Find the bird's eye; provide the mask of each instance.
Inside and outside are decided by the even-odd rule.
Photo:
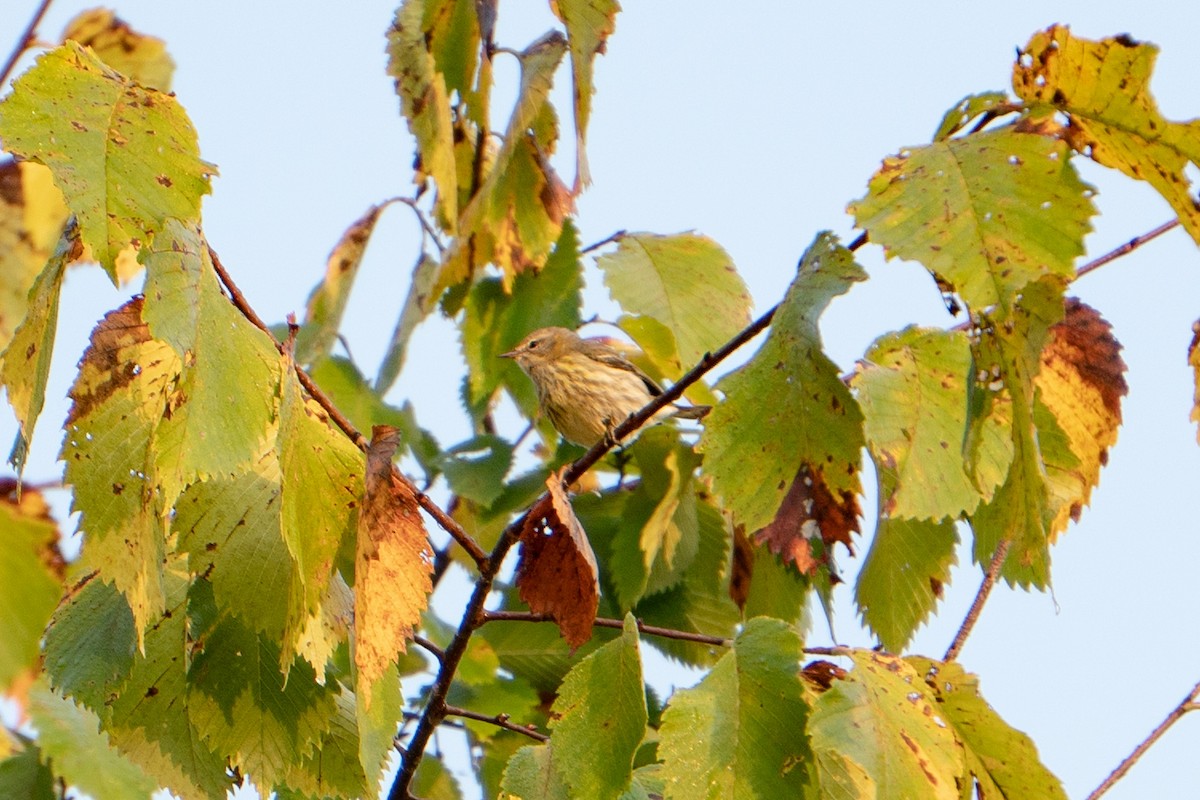
[[[539,344],[539,340],[536,339],[529,342],[526,349],[532,350],[537,348]]]

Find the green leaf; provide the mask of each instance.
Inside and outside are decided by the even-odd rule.
[[[309,754],[329,729],[337,713],[337,702],[333,690],[317,685],[312,667],[298,658],[290,664],[286,680],[280,668],[281,654],[280,645],[261,636],[232,616],[216,622],[209,617],[211,599],[201,600],[198,611],[193,597],[192,618],[194,634],[205,642],[205,648],[193,658],[188,675],[189,718],[207,743],[219,753],[228,754],[244,773],[248,773],[264,797],[273,784],[284,781],[288,765]]]
[[[1126,35],[1095,41],[1074,37],[1066,27],[1055,25],[1035,35],[1021,52],[1013,70],[1013,89],[1019,97],[1036,105],[1030,112],[1040,117],[1049,113],[1043,103],[1068,116],[1069,124],[1062,133],[1073,149],[1130,177],[1148,182],[1171,206],[1192,238],[1200,243],[1200,209],[1196,205],[1186,168],[1200,166],[1200,119],[1178,124],[1163,118],[1148,87],[1159,50],[1155,45],[1136,42]]]
[[[976,486],[964,459],[963,447],[967,426],[967,383],[970,379],[971,355],[965,332],[912,328],[880,337],[870,347],[851,381],[865,418],[864,432],[877,470],[888,475],[884,487],[890,492],[880,500],[880,516],[938,521],[974,511],[984,491],[989,499],[996,486]]]
[[[950,569],[957,561],[955,554],[958,538],[954,521],[918,520],[880,515],[875,535],[858,576],[855,587],[855,600],[861,616],[887,650],[898,653],[907,645],[918,626],[925,621],[941,598],[943,586],[950,581]],[[887,487],[881,486],[881,495]]]
[[[488,507],[504,492],[504,478],[512,465],[513,447],[508,441],[495,436],[481,435],[447,449],[440,460],[439,465],[452,491],[457,495]]]
[[[568,800],[573,797],[584,797],[569,792],[558,764],[557,753],[549,744],[523,746],[510,758],[501,782],[501,800]]]
[[[578,232],[574,224],[567,220],[554,250],[541,270],[523,272],[514,280],[511,291],[505,291],[502,280],[495,278],[483,279],[473,286],[465,302],[465,316],[462,328],[463,353],[468,366],[467,399],[472,408],[488,408],[497,388],[504,387],[526,417],[535,418],[539,404],[532,383],[513,360],[500,358],[500,354],[510,351],[530,332],[540,327],[555,326],[576,329],[581,323],[582,265],[580,261]]]
[[[885,162],[870,182],[868,195],[849,206],[858,226],[867,231],[871,242],[884,246],[886,256],[919,261],[950,290],[958,293],[970,308],[981,310],[994,304],[1007,309],[1026,285],[1047,275],[1074,277],[1074,260],[1084,252],[1083,237],[1091,230],[1090,217],[1096,213],[1091,198],[1093,190],[1080,180],[1069,159],[1069,148],[1057,138],[1018,132],[1010,127],[906,150]]]
[[[604,53],[607,39],[615,30],[615,16],[621,10],[617,0],[559,0],[550,7],[566,27],[571,58],[574,87],[573,95],[576,133],[576,149],[577,171],[575,186],[576,194],[591,181],[586,155],[586,135],[591,109],[591,100],[594,89],[592,77],[593,63],[597,55]]]
[[[807,768],[814,756],[803,731],[810,712],[798,674],[803,646],[797,634],[782,621],[758,617],[749,621],[733,646],[695,688],[676,691],[662,719],[659,748],[667,798],[792,797],[806,797]]]
[[[579,662],[564,679],[552,709],[550,748],[554,754],[555,765],[569,787],[571,797],[595,798],[616,796],[628,788],[632,777],[633,759],[646,730],[647,714],[636,623],[632,615],[626,615],[622,635]]]
[[[75,248],[76,229],[71,225],[64,233],[54,253],[31,287],[28,296],[28,312],[13,334],[13,338],[0,358],[0,384],[4,387],[19,424],[19,432],[10,460],[20,475],[24,467],[35,424],[43,408],[57,325],[59,300],[66,264]]]
[[[324,279],[313,290],[307,299],[305,320],[297,335],[295,346],[296,361],[308,365],[318,358],[329,354],[335,342],[356,275],[375,225],[384,206],[373,205],[345,231],[328,256]]]
[[[59,800],[60,795],[56,790],[56,777],[42,761],[40,752],[34,742],[18,734],[15,738],[24,745],[17,752],[0,761],[0,796],[28,800]]]
[[[153,336],[170,344],[183,362],[182,374],[172,392],[154,443],[164,505],[171,506],[184,487],[197,480],[232,475],[246,468],[269,447],[275,426],[276,393],[280,378],[279,356],[269,336],[253,326],[220,291],[206,243],[198,230],[171,219],[143,258],[147,271],[143,317]]]
[[[20,502],[12,502],[7,495],[13,489],[11,481],[0,481],[0,583],[0,640],[5,644],[0,649],[0,690],[8,691],[16,678],[36,669],[41,638],[62,593],[62,581],[53,566],[56,561],[61,565],[62,557],[57,548],[58,530],[48,513],[40,494],[26,488]]]
[[[162,230],[168,219],[198,222],[201,197],[210,191],[209,177],[216,169],[199,158],[195,131],[175,96],[144,88],[106,66],[94,53],[71,41],[39,57],[37,64],[15,82],[12,93],[0,105],[0,135],[11,152],[51,168],[68,204],[80,221],[83,241],[116,282],[116,255],[129,245],[138,246]]]
[[[131,671],[138,645],[133,616],[125,599],[113,586],[95,578],[74,587],[56,611],[46,632],[44,650],[44,667],[51,680],[51,684],[63,694],[77,699],[94,711],[102,710],[110,694],[117,691]]]
[[[401,110],[417,143],[416,182],[421,185],[427,177],[432,179],[437,193],[436,210],[438,222],[444,230],[454,233],[458,217],[458,189],[454,150],[452,113],[445,79],[438,69],[430,49],[424,19],[426,8],[426,0],[405,0],[398,10],[387,36],[388,73],[395,81],[396,91],[401,101]],[[430,10],[441,4],[431,0]]]
[[[682,363],[689,367],[697,363],[705,353],[717,349],[750,322],[751,299],[744,283],[725,251],[708,237],[685,233],[671,236],[632,234],[620,236],[618,251],[598,257],[597,264],[604,273],[604,280],[613,297],[626,312],[653,317],[673,332]]]
[[[630,352],[627,357],[656,382],[675,381],[684,373],[684,365],[678,350],[674,334],[667,326],[652,317],[621,315],[616,324],[631,337],[640,348],[640,352]],[[692,403],[711,406],[716,405],[719,399],[702,379],[688,387],[683,395]]]
[[[154,447],[169,393],[180,368],[180,360],[169,346],[152,338],[142,318],[142,300],[137,297],[106,316],[93,331],[70,394],[73,403],[67,419],[60,459],[65,463],[64,478],[73,488],[72,509],[80,512],[79,529],[88,535],[82,554],[82,562],[100,570],[102,579],[115,585],[124,594],[132,609],[139,640],[149,620],[165,607],[161,576],[165,537]]]
[[[377,797],[379,770],[365,772],[359,761],[359,732],[356,728],[355,695],[342,688],[336,695],[337,710],[330,720],[330,727],[320,738],[312,753],[289,765],[285,782],[289,787],[302,791],[309,797]]]
[[[933,142],[942,142],[961,130],[973,119],[986,113],[993,111],[1009,102],[1009,98],[1006,93],[998,91],[967,95],[952,108],[946,112],[933,137]]]
[[[979,693],[978,678],[967,672],[957,663],[939,662],[924,658],[914,657],[905,660],[921,675],[926,676],[927,689],[936,700],[939,714],[952,728],[964,747],[967,767],[979,784],[978,792],[981,797],[1021,798],[1025,800],[1066,800],[1067,796],[1057,778],[1041,763],[1034,743],[1027,735],[1010,727],[996,713]]]
[[[760,616],[766,616],[780,619],[793,623],[800,632],[810,629],[812,622],[809,611],[809,596],[814,587],[814,581],[783,562],[765,546],[756,546],[746,543],[753,560],[750,569],[750,587],[742,613],[745,620]]]
[[[799,469],[806,465],[821,472],[834,497],[859,494],[858,469],[863,440],[861,411],[840,379],[837,366],[822,353],[817,319],[831,300],[867,276],[830,233],[821,233],[804,255],[797,275],[775,315],[768,337],[751,361],[722,379],[718,387],[727,398],[710,413],[698,447],[705,455],[704,468],[725,505],[749,531],[759,530],[772,521]]]
[[[393,748],[404,706],[404,699],[401,693],[401,684],[396,664],[387,664],[381,678],[372,684],[369,708],[362,694],[354,695],[356,707],[355,716],[358,740],[358,761],[368,779],[367,784],[373,788],[372,797]]]
[[[878,798],[925,798],[929,800],[959,800],[958,781],[964,773],[964,754],[954,735],[938,715],[936,702],[920,677],[906,662],[888,655],[866,651],[852,651],[855,668],[818,697],[808,728],[819,766],[825,771],[841,775],[860,785],[865,782],[857,770],[844,766],[843,759],[853,761],[875,785]]]
[[[426,800],[461,800],[462,793],[454,776],[443,764],[441,760],[427,755],[421,761],[414,776],[411,789],[414,794]]]
[[[144,800],[156,789],[156,783],[136,765],[116,752],[110,744],[107,735],[99,730],[100,721],[94,713],[51,691],[40,681],[29,695],[28,712],[38,732],[38,745],[44,756],[53,763],[56,774],[77,789],[94,797],[117,800]]]
[[[373,386],[381,398],[391,389],[403,368],[408,342],[417,325],[433,310],[437,299],[432,293],[440,264],[433,258],[422,252],[413,270],[408,292]]]

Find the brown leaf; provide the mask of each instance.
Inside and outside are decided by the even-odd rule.
[[[843,679],[847,673],[844,669],[831,662],[823,660],[814,660],[803,667],[801,671],[802,677],[812,684],[825,690],[831,688],[833,681]]]
[[[1194,397],[1194,405],[1190,417],[1193,422],[1200,422],[1200,319],[1193,323],[1193,338],[1188,350],[1188,364],[1192,367],[1195,382]],[[1200,442],[1200,428],[1198,428],[1196,441]]]
[[[370,708],[372,686],[405,649],[431,592],[432,553],[419,512],[418,503],[410,485],[399,477],[392,463],[392,457],[400,441],[399,431],[389,426],[374,426],[368,451],[363,505],[359,516],[355,580],[355,661],[358,671],[358,688]]]
[[[1075,298],[1066,300],[1065,318],[1050,329],[1050,337],[1042,352],[1041,365],[1036,381],[1040,398],[1053,413],[1079,463],[1069,468],[1046,464],[1057,514],[1051,528],[1052,536],[1064,530],[1069,520],[1077,520],[1099,478],[1100,469],[1107,463],[1107,451],[1115,442],[1122,419],[1120,403],[1128,389],[1124,376],[1126,366],[1119,354],[1121,346],[1112,335],[1110,325],[1093,309]]]
[[[558,625],[561,634],[574,649],[590,639],[599,599],[598,569],[591,545],[568,500],[558,475],[551,475],[547,482],[549,493],[537,502],[527,516],[521,535],[522,550],[516,578],[521,599],[536,613],[550,615]]]
[[[754,563],[753,545],[745,533],[744,526],[737,525],[734,530],[732,562],[729,589],[730,597],[740,610],[744,610],[750,592]]]
[[[803,464],[783,500],[773,521],[754,535],[755,542],[760,545],[765,544],[786,562],[790,560],[801,574],[812,575],[821,564],[828,565],[833,545],[839,541],[853,552],[851,533],[859,531],[858,517],[861,513],[854,493],[842,491],[840,500],[835,499],[819,470],[814,473],[807,464]],[[820,557],[814,554],[811,542],[818,538],[824,545]]]

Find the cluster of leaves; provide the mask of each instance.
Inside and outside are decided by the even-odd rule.
[[[479,755],[472,766],[490,797],[795,797],[1063,797],[1029,740],[1000,721],[956,663],[836,648],[850,670],[821,661],[802,667],[806,607],[836,585],[835,545],[851,550],[860,524],[861,452],[869,452],[880,486],[874,536],[854,587],[862,617],[888,651],[901,652],[934,608],[965,530],[981,564],[1007,553],[999,573],[1013,585],[1048,587],[1050,545],[1087,503],[1117,432],[1125,386],[1118,344],[1097,312],[1066,296],[1096,207],[1071,162],[1079,154],[1152,183],[1200,241],[1200,219],[1183,169],[1200,161],[1200,129],[1161,118],[1147,89],[1156,49],[1123,39],[1086,41],[1057,26],[1034,36],[1013,67],[1013,92],[969,96],[947,114],[931,142],[888,158],[850,211],[870,242],[926,266],[966,325],[882,334],[847,379],[822,351],[818,320],[829,303],[868,276],[831,232],[815,237],[755,356],[712,386],[688,376],[688,398],[715,406],[698,440],[667,425],[645,431],[619,458],[584,477],[590,492],[569,496],[556,470],[580,454],[537,417],[536,394],[514,363],[497,358],[536,326],[581,324],[583,254],[571,213],[589,178],[585,150],[594,65],[619,12],[613,0],[556,0],[561,26],[516,54],[492,42],[496,5],[465,0],[404,0],[388,33],[388,68],[416,142],[416,196],[403,201],[432,219],[386,355],[373,382],[332,350],[361,257],[386,203],[371,207],[335,247],[301,325],[267,329],[246,305],[200,230],[200,202],[215,168],[200,159],[195,131],[169,88],[171,67],[161,42],[134,33],[107,12],[88,12],[18,81],[0,107],[0,138],[13,158],[0,165],[0,375],[22,429],[12,459],[20,470],[44,399],[63,275],[74,261],[96,260],[116,284],[145,271],[143,294],[104,317],[78,367],[61,453],[85,545],[67,566],[38,493],[5,485],[0,591],[0,685],[22,693],[38,734],[0,740],[0,789],[45,798],[58,777],[99,797],[141,797],[161,785],[184,797],[220,797],[242,776],[282,797],[374,796],[410,702],[426,727],[457,713]],[[620,234],[596,262],[647,373],[671,382],[750,326],[750,296],[724,250],[701,235]],[[459,325],[467,369],[461,398],[476,435],[446,448],[418,425],[413,407],[390,402],[412,330],[439,310]],[[457,786],[415,733],[392,796],[456,797]],[[569,188],[551,165],[561,128],[549,89],[570,55],[577,175]],[[475,596],[457,630],[425,608],[450,559],[478,575]],[[700,684],[661,702],[644,687],[641,647],[708,670]],[[516,443],[496,434],[491,413],[503,395],[537,425],[537,466],[515,470]],[[513,56],[521,63],[519,94],[501,135],[493,135],[492,58]],[[394,466],[400,458],[452,495],[444,512]],[[455,541],[434,554],[422,509]],[[510,583],[499,569],[518,538],[522,557]],[[415,631],[432,662],[406,651]],[[500,606],[481,611],[493,589]]]

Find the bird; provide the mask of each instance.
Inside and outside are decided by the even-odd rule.
[[[562,327],[546,327],[531,332],[510,351],[499,355],[515,361],[535,385],[541,411],[566,440],[588,448],[611,434],[619,424],[663,393],[662,388],[630,361],[618,350],[600,339],[580,337],[576,332]],[[683,406],[672,404],[656,413],[650,421],[656,423],[669,418],[700,419],[712,409],[703,405]]]

